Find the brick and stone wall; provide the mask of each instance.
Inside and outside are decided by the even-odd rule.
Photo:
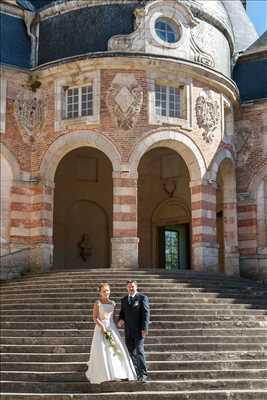
[[[206,71],[205,75],[196,77],[198,67],[157,60],[152,62],[148,59],[127,59],[118,57],[113,59],[83,60],[65,64],[59,64],[39,71],[32,76],[8,70],[4,74],[7,81],[6,128],[0,139],[15,158],[20,170],[20,178],[13,181],[10,192],[10,226],[8,239],[14,251],[24,246],[41,249],[39,260],[47,263],[46,268],[51,268],[55,241],[55,222],[59,214],[60,201],[55,209],[55,177],[60,161],[71,152],[81,147],[94,148],[104,153],[111,163],[111,173],[109,183],[103,186],[111,185],[113,194],[108,208],[110,251],[110,265],[123,267],[156,265],[156,255],[148,256],[144,253],[153,251],[153,233],[147,236],[144,232],[150,230],[149,223],[141,233],[140,210],[149,207],[149,194],[143,205],[139,198],[139,180],[142,176],[141,159],[151,149],[163,147],[171,149],[182,158],[187,171],[183,176],[183,180],[187,175],[187,192],[180,186],[174,196],[178,199],[184,196],[183,207],[189,210],[187,216],[191,229],[191,268],[199,270],[218,271],[218,244],[216,240],[216,187],[213,183],[216,178],[220,164],[224,158],[231,157],[234,152],[232,136],[225,139],[224,117],[225,103],[236,105],[236,92],[230,81],[219,78],[210,71]],[[179,81],[186,86],[186,123],[176,124],[171,121],[156,121],[151,117],[150,80],[161,76],[163,68],[167,78],[164,83]],[[69,120],[59,121],[60,81],[63,86],[65,77],[67,83],[79,85],[91,79],[95,85],[94,94],[98,115],[89,120]],[[199,100],[213,104],[216,112],[212,131],[200,120]],[[39,109],[33,129],[21,109],[21,98],[28,108],[32,107],[33,101],[37,102]],[[231,226],[234,217],[230,211],[234,201],[226,198],[224,206],[228,225],[225,230],[228,242],[234,233]],[[150,214],[163,200],[162,193],[154,198],[155,207],[151,207]],[[122,105],[118,108],[121,101],[131,105],[135,101],[132,111]],[[224,269],[226,273],[235,274],[237,266]],[[101,189],[94,202],[101,204]],[[209,179],[212,169],[215,176]],[[215,158],[221,151],[223,156]],[[229,261],[232,253],[228,251]]]
[[[236,119],[236,140],[237,162],[237,186],[238,208],[238,224],[239,240],[240,262],[241,273],[246,276],[251,277],[256,277],[267,280],[267,247],[266,234],[267,230],[266,211],[266,205],[267,201],[266,194],[267,160],[267,147],[266,143],[267,129],[267,104],[266,100],[261,100],[242,104]]]

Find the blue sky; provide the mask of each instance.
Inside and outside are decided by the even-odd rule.
[[[267,0],[248,0],[247,3],[247,11],[250,18],[254,24],[259,35],[260,35],[265,31],[267,30]]]

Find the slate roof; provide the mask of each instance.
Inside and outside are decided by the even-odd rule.
[[[263,99],[267,99],[267,31],[257,40],[244,52],[240,56],[234,69],[233,77],[239,89],[240,93],[241,101],[250,101]]]
[[[90,53],[106,51],[109,38],[116,35],[125,34],[130,34],[133,30],[133,11],[139,3],[130,3],[126,4],[101,5],[93,7],[84,8],[43,20],[40,24],[39,37],[39,56],[38,65],[68,57]]]
[[[23,19],[17,17],[13,17],[6,14],[2,13],[0,14],[1,44],[0,52],[1,58],[1,63],[11,65],[15,65],[20,67],[29,68],[30,66],[30,61],[31,43],[26,31],[26,27]]]

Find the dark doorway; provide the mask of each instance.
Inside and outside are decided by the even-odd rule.
[[[159,259],[160,267],[165,269],[169,271],[178,270],[184,270],[189,268],[189,224],[180,224],[178,225],[165,226],[159,228],[159,251],[160,249]]]

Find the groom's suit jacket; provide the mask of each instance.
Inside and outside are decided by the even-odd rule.
[[[121,299],[121,308],[119,316],[119,319],[124,320],[125,324],[125,333],[126,337],[141,337],[141,330],[148,330],[150,313],[149,308],[149,304],[148,297],[142,294],[137,292],[133,299],[132,305],[128,303],[128,295]]]

